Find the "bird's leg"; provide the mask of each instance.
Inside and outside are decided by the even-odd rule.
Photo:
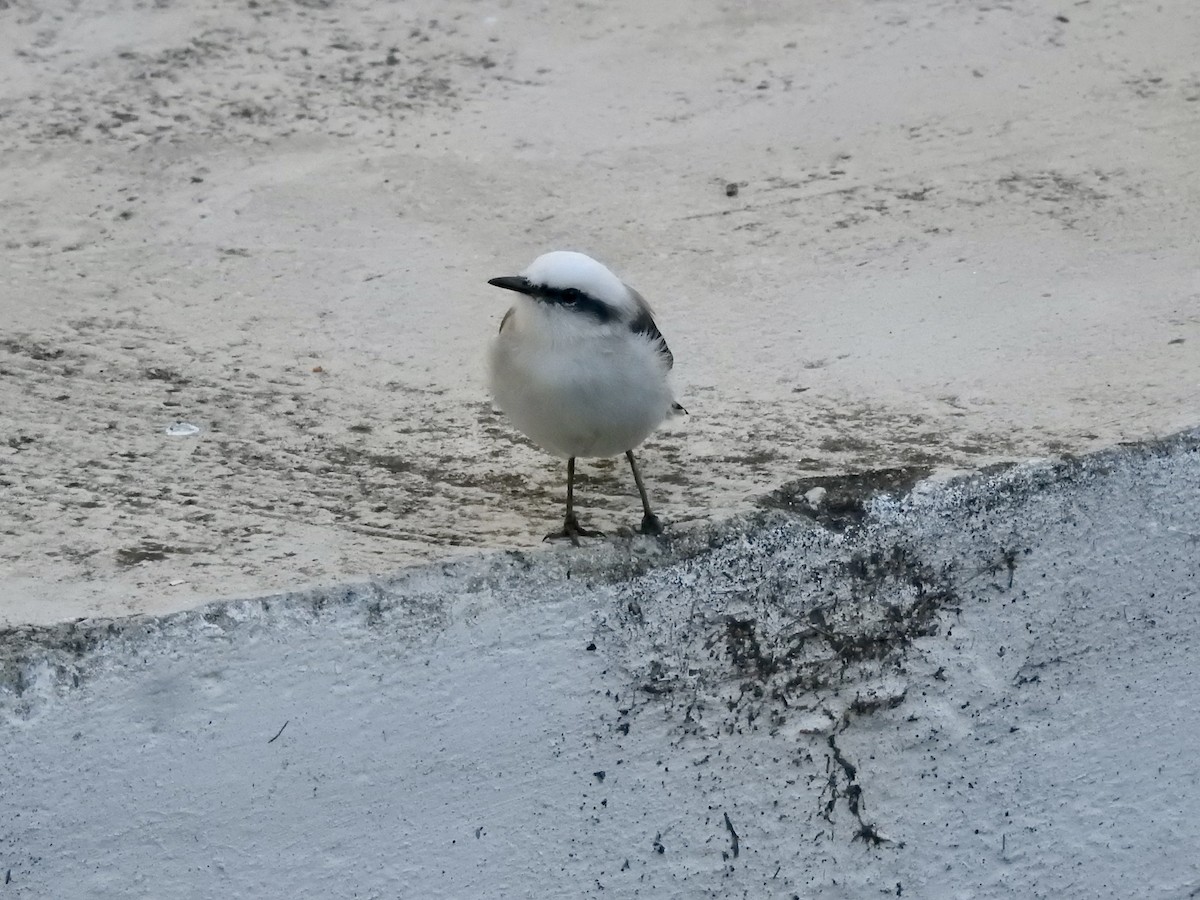
[[[567,470],[567,494],[566,513],[563,527],[561,531],[549,533],[543,540],[547,541],[565,538],[570,540],[574,546],[579,546],[579,537],[604,537],[603,533],[599,531],[584,529],[579,523],[574,512],[573,503],[573,489],[575,462],[575,458],[568,458]]]
[[[628,450],[626,455],[631,467],[635,482],[639,491],[644,511],[644,515],[641,526],[638,530],[641,534],[662,535],[663,527],[661,521],[655,516],[651,510],[647,494],[632,450]]]

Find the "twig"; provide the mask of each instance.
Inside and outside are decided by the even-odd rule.
[[[285,720],[284,724],[283,724],[279,730],[267,743],[269,744],[274,742],[283,732],[290,720]]]
[[[731,837],[731,849],[733,858],[737,858],[739,854],[739,838],[732,824],[727,812],[724,812],[724,823]]]

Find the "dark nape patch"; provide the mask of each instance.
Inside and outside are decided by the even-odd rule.
[[[762,506],[779,509],[807,516],[832,531],[841,532],[862,522],[866,515],[866,505],[871,498],[879,494],[901,494],[909,492],[913,486],[931,474],[932,469],[926,466],[913,466],[881,469],[845,475],[825,476],[803,479],[788,483],[764,497],[760,502]],[[822,488],[826,493],[816,502],[810,502],[806,495],[815,488]]]

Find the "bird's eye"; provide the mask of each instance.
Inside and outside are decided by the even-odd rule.
[[[563,295],[563,302],[567,305],[575,305],[578,300],[580,292],[577,290],[572,288],[565,291]]]

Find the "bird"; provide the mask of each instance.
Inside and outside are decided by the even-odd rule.
[[[574,508],[575,459],[626,455],[644,508],[639,533],[660,536],[663,522],[654,514],[633,452],[666,417],[687,412],[676,400],[668,379],[675,360],[644,298],[600,262],[581,252],[558,250],[539,255],[520,275],[491,278],[487,284],[518,294],[513,306],[506,312],[488,350],[488,382],[494,402],[516,428],[544,450],[567,461],[566,511],[562,529],[547,535],[546,540],[567,539],[578,547],[580,537],[603,537],[603,533],[582,527]]]

